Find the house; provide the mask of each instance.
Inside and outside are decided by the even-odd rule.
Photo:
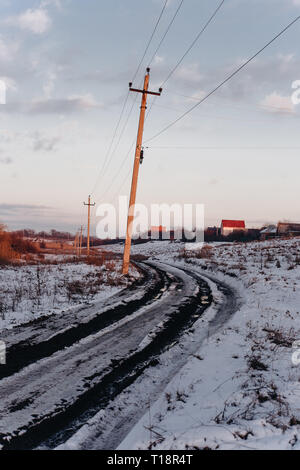
[[[221,235],[223,236],[227,236],[232,233],[236,231],[246,231],[246,228],[245,221],[235,220],[222,220],[221,225]]]
[[[260,237],[262,240],[266,240],[271,238],[275,238],[277,234],[277,227],[274,225],[269,225],[265,227],[260,231]]]
[[[166,227],[165,227],[161,225],[159,226],[151,226],[151,232],[154,233],[166,233],[167,231]]]
[[[150,239],[157,240],[164,240],[169,238],[169,234],[166,227],[159,225],[161,226],[151,226],[151,228],[149,232],[148,231],[148,236]]]
[[[287,223],[279,222],[277,226],[277,234],[280,236],[300,236],[300,223]]]
[[[215,227],[207,227],[206,231],[204,232],[209,236],[214,236],[214,237],[218,236],[219,232],[219,229],[218,228],[214,226]]]
[[[204,237],[205,241],[209,242],[210,241],[214,241],[218,240],[218,238],[220,233],[220,229],[217,227],[207,227],[204,233]]]

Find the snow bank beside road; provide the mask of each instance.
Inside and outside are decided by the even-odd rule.
[[[126,281],[122,280],[119,271],[121,267],[119,259],[117,260],[114,269],[107,269],[106,265],[100,266],[88,265],[84,263],[75,263],[59,262],[58,264],[44,265],[5,267],[0,269],[0,330],[29,322],[43,316],[62,314],[68,309],[77,306],[84,305],[104,300],[118,292],[126,286]],[[132,276],[137,277],[138,273],[134,271]]]
[[[120,449],[154,448],[161,449],[300,449],[300,367],[292,364],[293,341],[300,339],[300,307],[299,294],[300,272],[300,239],[214,246],[209,259],[195,257],[195,253],[184,253],[184,259],[176,257],[175,246],[178,254],[184,245],[173,244],[163,253],[159,242],[145,245],[135,247],[142,255],[152,251],[151,255],[164,261],[175,262],[201,270],[239,288],[244,300],[243,305],[222,331],[210,337],[198,352],[172,381],[151,409],[151,421],[149,425],[149,413],[136,425],[121,445]]]

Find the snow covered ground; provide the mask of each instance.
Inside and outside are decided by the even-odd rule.
[[[226,282],[236,289],[242,299],[242,305],[223,330],[209,337],[174,378],[148,412],[136,425],[118,448],[123,449],[204,449],[300,449],[300,366],[296,364],[298,356],[295,341],[300,340],[300,239],[290,239],[242,244],[214,245],[210,248],[185,250],[183,244],[163,242],[156,242],[133,246],[133,252],[174,264],[183,265]]]
[[[234,288],[241,301],[237,311],[217,333],[211,333],[209,324],[221,302],[215,284],[210,281],[216,303],[194,325],[194,333],[187,332],[177,344],[162,355],[159,365],[155,365],[131,386],[132,393],[125,389],[112,405],[118,417],[136,416],[137,422],[120,445],[125,434],[116,442],[120,449],[300,449],[300,367],[297,363],[300,356],[296,343],[300,338],[300,298],[299,294],[300,272],[300,238],[241,244],[212,244],[204,247],[180,243],[154,242],[133,246],[132,252],[166,263],[184,268],[224,282]],[[0,328],[10,327],[43,315],[60,314],[73,306],[101,300],[124,287],[108,267],[97,267],[79,263],[60,263],[56,265],[12,267],[0,270]],[[103,425],[115,427],[110,412],[105,423],[106,409],[102,411],[74,436],[66,446],[89,448],[88,439],[96,446],[95,429],[101,434]],[[178,366],[170,383],[165,382],[158,391],[154,382],[164,373],[164,367],[175,367],[174,357],[178,359]],[[139,400],[149,393],[149,408],[144,416],[138,414]],[[123,245],[107,247],[109,251],[122,252]],[[190,360],[180,364],[183,348]]]
[[[98,302],[107,298],[125,287],[126,283],[120,274],[121,265],[119,260],[114,261],[112,267],[110,262],[101,266],[96,266],[78,262],[72,262],[56,257],[57,264],[33,265],[10,267],[1,267],[0,272],[0,330],[29,322],[40,317],[55,314],[62,314],[66,310],[76,306]],[[133,270],[132,274],[135,278],[139,274]]]

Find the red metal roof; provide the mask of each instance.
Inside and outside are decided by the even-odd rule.
[[[159,225],[161,226],[151,226],[151,232],[165,232],[167,231],[166,227]]]
[[[222,220],[222,224],[223,228],[245,228],[245,221],[229,220]]]

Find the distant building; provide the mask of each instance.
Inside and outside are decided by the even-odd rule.
[[[159,225],[161,226],[151,226],[151,228],[149,232],[148,233],[148,237],[154,240],[161,240],[170,238],[168,236],[166,227]]]
[[[280,236],[300,236],[300,223],[287,223],[279,222],[277,226],[277,234]]]
[[[161,225],[159,226],[151,226],[151,232],[154,233],[166,233],[167,231],[166,227],[165,227]]]
[[[217,241],[220,233],[220,228],[216,227],[207,227],[204,232],[204,237],[205,241],[209,242],[212,241]]]
[[[236,231],[246,231],[246,228],[245,221],[233,220],[222,220],[221,227],[221,235],[223,236],[227,236],[232,233]]]
[[[214,226],[215,227],[207,227],[206,232],[207,235],[210,236],[218,236],[219,232],[219,229],[218,228]]]
[[[269,225],[265,227],[260,231],[260,237],[263,241],[264,240],[277,237],[277,226],[273,225]]]
[[[245,231],[247,232],[247,236],[248,240],[259,240],[261,237],[261,233],[260,229],[250,228],[249,230],[249,228]]]

